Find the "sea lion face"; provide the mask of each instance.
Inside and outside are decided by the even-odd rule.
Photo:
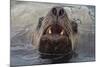
[[[41,35],[39,45],[39,49],[40,53],[44,54],[53,55],[62,55],[69,54],[72,50],[72,40],[71,42],[72,30],[71,24],[70,22],[66,12],[62,7],[54,7],[54,9],[53,7],[44,18],[41,24],[40,30],[42,34]]]

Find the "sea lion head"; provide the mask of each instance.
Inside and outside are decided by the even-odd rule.
[[[39,41],[39,52],[43,55],[48,56],[49,54],[49,58],[51,56],[56,56],[54,57],[65,55],[67,55],[71,53],[73,48],[72,35],[73,35],[72,32],[72,28],[71,23],[66,12],[64,8],[60,7],[53,7],[43,19],[42,17],[42,20],[39,26],[39,32],[36,34],[41,33],[39,36],[40,36]]]

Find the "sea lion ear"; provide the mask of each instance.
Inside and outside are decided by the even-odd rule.
[[[37,30],[40,29],[41,25],[42,25],[42,20],[43,22],[44,17],[40,17],[38,22],[37,29]]]
[[[77,25],[76,21],[71,21],[71,22],[73,33],[78,33],[78,23]]]

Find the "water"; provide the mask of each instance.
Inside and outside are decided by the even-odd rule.
[[[41,3],[27,2],[12,2],[11,5],[11,51],[10,49],[11,53],[10,60],[12,66],[30,65],[41,64],[47,64],[52,63],[52,61],[48,59],[44,59],[40,58],[40,53],[39,53],[37,48],[35,48],[35,45],[32,45],[32,34],[34,30],[37,25],[39,17],[45,16],[52,6],[58,5],[56,4],[45,4]],[[64,7],[68,13],[70,19],[72,18],[77,20],[78,19],[81,21],[77,21],[78,25],[79,35],[79,42],[75,51],[76,52],[76,56],[73,56],[70,60],[69,62],[77,62],[90,61],[94,61],[95,59],[95,10],[94,6],[78,6],[80,5],[69,7],[68,4],[66,8],[65,6],[67,5],[63,4],[58,4]],[[45,8],[40,8],[43,7]]]

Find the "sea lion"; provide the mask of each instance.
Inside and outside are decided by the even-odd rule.
[[[75,38],[74,38],[75,36],[78,32],[78,26],[76,22],[72,21],[69,19],[67,14],[64,8],[62,7],[61,7],[55,6],[57,7],[53,7],[48,13],[45,17],[41,17],[39,20],[39,22],[37,26],[36,31],[35,33],[32,41],[34,41],[31,43],[36,44],[38,44],[38,48],[41,55],[41,57],[45,59],[46,58],[53,59],[58,58],[63,56],[67,56],[67,58],[71,57],[74,49],[74,42]]]

